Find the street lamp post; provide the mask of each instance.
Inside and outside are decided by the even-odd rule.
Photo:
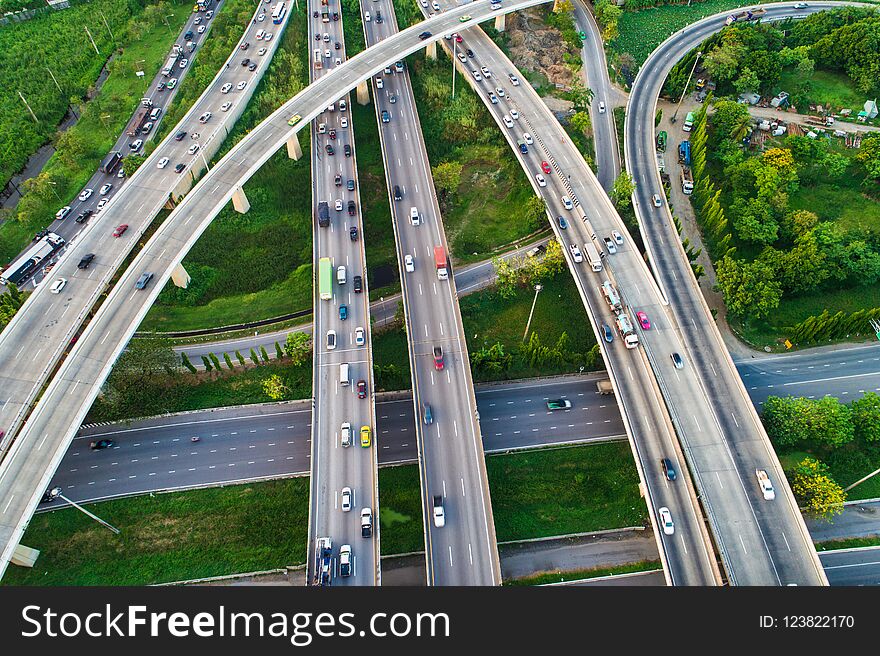
[[[674,113],[670,120],[670,122],[674,124],[676,120],[678,111],[683,100],[684,96],[687,92],[688,87],[691,79],[694,72],[699,59],[702,53],[698,51],[695,58],[694,63],[690,72],[686,83],[683,90],[679,101],[677,105]]]
[[[535,295],[525,330],[522,341],[525,342],[526,338],[528,334],[536,303],[539,292],[543,289],[542,285],[536,283],[535,288]]]
[[[51,187],[54,194],[58,200],[61,203],[61,199],[57,192],[55,188],[58,184],[56,182],[48,181],[47,182]]]
[[[456,55],[457,43],[454,35],[452,41],[453,46],[452,59],[452,97],[454,100],[455,94],[456,68],[455,62],[456,60]]]

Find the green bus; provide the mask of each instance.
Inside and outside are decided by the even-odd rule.
[[[322,257],[319,261],[318,271],[319,275],[319,290],[321,300],[330,300],[332,297],[332,264],[330,258],[326,257]]]

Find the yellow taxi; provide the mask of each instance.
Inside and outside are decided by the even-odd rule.
[[[371,428],[365,425],[361,427],[360,432],[360,438],[361,446],[368,449],[371,445]]]
[[[288,126],[293,126],[301,120],[301,115],[297,114],[293,116],[288,120]]]

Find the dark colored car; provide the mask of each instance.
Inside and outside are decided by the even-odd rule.
[[[335,187],[336,186],[341,186],[342,184],[342,175],[337,173],[334,178]]]
[[[338,21],[340,17],[339,12],[333,12],[332,17],[334,21]]]
[[[433,349],[434,366],[437,371],[443,370],[444,366],[444,357],[441,346],[434,346]]]
[[[474,58],[474,54],[472,50],[471,49],[467,49],[466,53],[469,58]]]
[[[362,284],[363,284],[362,280],[362,276],[356,275],[353,279],[353,285],[355,293],[361,293],[363,290]]]
[[[188,30],[184,35],[184,39],[188,41],[189,40],[191,40],[194,35],[193,31],[192,30]]]
[[[358,239],[358,230],[357,226],[352,226],[349,231],[351,241],[357,241]]]
[[[77,266],[80,269],[84,269],[88,268],[90,264],[91,264],[95,257],[95,253],[89,253],[82,257],[80,261]]]
[[[355,187],[355,183],[353,179],[348,179],[347,184],[347,189],[350,191],[354,191]]]
[[[661,464],[664,474],[668,480],[672,481],[676,480],[676,471],[670,459],[668,458],[664,458],[661,460]]]
[[[558,224],[561,230],[562,229],[567,229],[568,225],[566,220],[563,216],[558,216],[557,219]]]
[[[331,156],[335,153],[333,146],[331,144],[327,144],[325,147],[327,154]]]
[[[166,83],[164,82],[159,82],[157,85],[157,91],[160,92],[164,91],[166,87]]]
[[[382,110],[381,115],[381,121],[384,123],[389,123],[390,121],[390,113],[386,110]]]
[[[349,158],[352,154],[352,150],[350,144],[345,144],[344,147],[344,155]]]
[[[354,200],[349,200],[348,202],[347,209],[348,213],[350,216],[354,216],[356,212],[356,205]]]
[[[182,141],[185,137],[187,133],[188,132],[180,130],[174,137],[176,141]]]
[[[357,395],[360,400],[366,398],[367,394],[366,382],[362,379],[357,382]]]
[[[382,14],[381,16],[381,11],[377,11],[376,14],[376,23],[381,24],[383,21]]]
[[[428,403],[423,404],[423,420],[424,424],[429,425],[433,423],[433,419],[431,407]]]
[[[241,65],[243,66],[247,66],[251,63],[249,58],[246,58],[241,61]]]
[[[108,439],[101,439],[94,441],[90,442],[90,448],[93,450],[98,450],[115,447],[115,441]]]
[[[248,49],[250,44],[248,43],[250,42],[245,42],[240,46],[240,50],[244,51]]]
[[[329,138],[332,139],[336,139],[337,134],[335,129],[330,129],[329,132]]]
[[[671,357],[675,367],[678,369],[683,369],[683,360],[679,353],[675,352],[671,354]]]
[[[94,211],[91,209],[86,209],[78,215],[75,219],[75,223],[84,223],[89,218],[93,215]]]
[[[251,62],[253,63],[249,64],[248,69],[249,71],[253,71],[256,70],[257,66],[258,65],[254,62]]]
[[[186,165],[183,163],[178,163],[175,167],[175,172],[180,173],[184,170]]]
[[[339,306],[339,316],[340,320],[346,320],[348,317],[348,310],[347,306],[343,304]]]
[[[143,272],[137,281],[135,287],[140,290],[145,289],[148,284],[152,278],[154,274],[150,272]]]
[[[428,31],[425,31],[421,33],[420,32],[419,37],[421,40],[425,40],[431,37],[432,33]]]
[[[607,324],[603,324],[603,329],[604,337],[605,341],[609,343],[613,342],[613,333],[611,329]]]
[[[394,185],[393,192],[395,201],[399,201],[402,200],[402,193],[400,188],[399,185]]]

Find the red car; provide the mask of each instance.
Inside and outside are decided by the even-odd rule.
[[[119,237],[129,228],[128,224],[121,224],[113,231],[112,235],[115,237]]]
[[[541,164],[541,168],[544,173],[549,174],[550,174],[552,169],[548,162],[542,160]]]
[[[366,384],[365,380],[359,380],[357,383],[357,395],[360,400],[366,398],[367,394]]]
[[[444,358],[441,346],[434,346],[433,349],[434,366],[437,371],[443,370],[444,366]]]
[[[637,317],[642,329],[647,330],[651,328],[651,325],[646,314],[642,311],[636,312]]]
[[[455,40],[457,43],[461,43],[463,42],[463,38],[458,34],[455,35]]]

